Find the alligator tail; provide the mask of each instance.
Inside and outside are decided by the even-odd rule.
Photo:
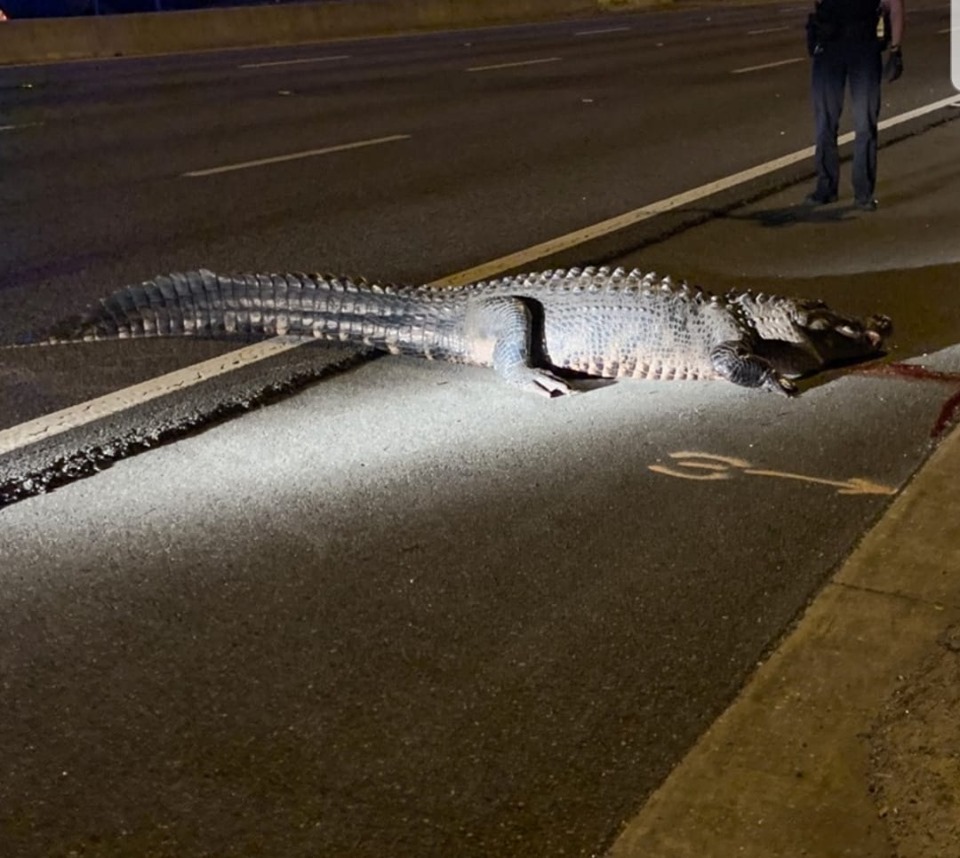
[[[341,278],[307,274],[255,274],[223,275],[204,270],[167,274],[114,292],[80,315],[63,320],[42,333],[22,340],[20,344],[50,344],[84,341],[179,336],[225,337],[236,336],[251,338],[287,334],[376,343],[392,340],[390,318],[407,315],[410,299],[423,294],[420,288],[383,286]]]

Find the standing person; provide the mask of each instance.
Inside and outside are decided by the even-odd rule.
[[[812,98],[816,125],[815,157],[817,185],[804,201],[809,205],[822,205],[837,201],[839,181],[839,157],[837,136],[846,85],[849,80],[855,136],[852,180],[856,206],[862,210],[873,211],[878,207],[875,195],[877,148],[877,123],[880,107],[881,79],[896,80],[903,72],[901,41],[904,29],[904,0],[816,0],[814,12],[809,17],[807,27],[808,50],[812,58]],[[882,18],[884,22],[884,39],[878,37],[878,24]],[[883,62],[883,51],[889,45],[888,61]]]

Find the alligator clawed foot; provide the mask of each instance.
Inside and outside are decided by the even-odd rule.
[[[550,398],[578,393],[566,380],[544,370],[534,370],[523,386],[526,389]]]
[[[764,389],[790,397],[798,396],[800,391],[796,384],[784,377],[778,374],[769,376],[763,385]]]
[[[502,372],[502,376],[509,384],[522,390],[550,398],[572,394],[577,392],[566,380],[555,375],[547,370],[515,365]]]

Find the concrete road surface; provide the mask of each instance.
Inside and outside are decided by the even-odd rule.
[[[0,853],[7,855],[601,855],[729,705],[831,575],[881,518],[954,421],[960,380],[955,201],[957,126],[948,107],[909,127],[916,133],[881,149],[880,211],[856,215],[841,203],[813,213],[794,206],[807,191],[798,183],[716,211],[705,200],[707,223],[616,258],[703,280],[707,286],[766,285],[785,293],[818,295],[854,312],[885,311],[895,318],[896,334],[887,366],[827,373],[792,400],[711,383],[626,382],[558,401],[537,400],[503,386],[492,373],[391,357],[358,363],[235,419],[208,422],[224,401],[240,400],[264,386],[219,375],[188,392],[153,401],[63,435],[62,448],[105,465],[104,472],[0,509]],[[54,351],[6,351],[0,360],[7,402],[25,402],[21,416],[4,427],[191,360],[181,343],[64,348],[59,365]],[[70,271],[38,273],[39,244],[10,269],[28,272],[3,300],[28,296],[34,310],[66,292]],[[556,220],[534,240],[524,227],[481,229],[481,259],[517,248],[501,237],[523,235],[527,246],[564,229]],[[8,480],[29,472],[36,443],[11,449],[0,462]],[[935,53],[912,107],[944,97]],[[132,432],[141,440],[164,436],[178,439],[130,458],[116,458]],[[668,174],[664,195],[694,187],[703,177]],[[330,362],[311,344],[276,360]],[[110,382],[73,378],[102,365]],[[360,253],[362,226],[340,240]],[[213,266],[228,245],[209,235]],[[297,374],[270,364],[281,385]],[[755,181],[730,193],[757,196]],[[71,241],[83,238],[79,226],[62,232]]]

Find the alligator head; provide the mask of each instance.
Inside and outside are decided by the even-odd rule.
[[[748,318],[758,337],[755,349],[757,354],[767,358],[779,372],[788,377],[797,377],[820,370],[827,366],[865,360],[883,354],[886,340],[892,332],[892,323],[889,317],[880,314],[862,318],[841,313],[830,308],[823,301],[747,295],[739,297],[736,302]]]

